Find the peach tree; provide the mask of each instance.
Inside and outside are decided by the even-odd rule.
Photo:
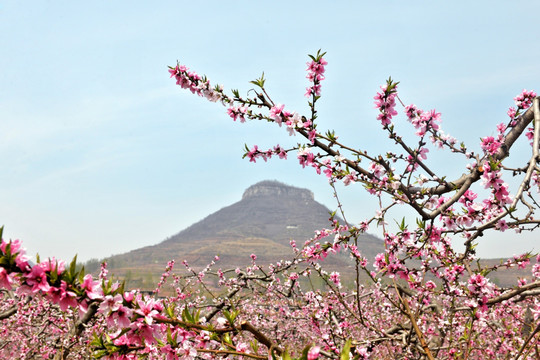
[[[266,90],[264,75],[250,83],[254,86],[244,97],[237,89],[230,93],[179,63],[168,71],[180,87],[224,106],[232,120],[242,122],[258,120],[280,127],[300,141],[286,148],[278,144],[268,149],[246,146],[245,157],[250,161],[295,158],[301,166],[326,177],[337,198],[336,184],[361,183],[370,196],[377,197],[380,205],[370,217],[353,224],[332,215],[328,228],[317,231],[312,238],[291,240],[291,257],[262,266],[253,253],[249,267],[221,270],[218,258],[199,271],[184,262],[182,272],[174,273],[174,260],[169,263],[153,294],[124,289],[122,284],[109,279],[105,265],[97,278],[56,258],[31,263],[19,241],[3,240],[0,246],[0,353],[4,358],[194,359],[240,358],[263,359],[475,359],[516,359],[539,358],[540,306],[540,258],[528,253],[516,255],[498,265],[482,265],[474,249],[489,233],[509,231],[523,232],[537,230],[540,221],[536,215],[540,185],[540,118],[539,99],[533,91],[523,91],[509,110],[507,120],[494,125],[494,135],[481,137],[478,152],[441,130],[441,113],[403,102],[398,93],[398,83],[389,78],[373,98],[382,132],[394,143],[397,151],[373,154],[342,142],[333,130],[320,130],[317,121],[317,105],[321,98],[326,65],[325,54],[319,51],[307,61],[307,113],[302,114],[276,101]],[[463,162],[463,175],[452,179],[434,169],[427,156],[434,148],[451,153]],[[337,252],[349,256],[355,272],[354,285],[345,284],[340,272],[326,270],[324,258]],[[371,227],[381,228],[385,249],[371,260],[362,254],[361,235]],[[500,287],[489,278],[498,268],[531,268],[530,277],[517,279],[513,287]],[[531,145],[530,157],[516,160],[520,166],[507,166],[511,148],[520,137],[526,137]],[[389,225],[394,208],[408,207],[416,221],[398,220],[396,228]],[[409,141],[397,131],[398,114],[412,125],[415,140]],[[325,283],[324,287],[307,286],[314,278]],[[158,297],[165,285],[173,295]],[[339,215],[346,220],[342,204],[338,202]]]

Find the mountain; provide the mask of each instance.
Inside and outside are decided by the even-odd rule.
[[[136,286],[138,281],[142,284],[158,280],[168,261],[174,258],[178,261],[187,260],[189,264],[196,268],[205,267],[217,254],[220,258],[219,268],[231,268],[251,264],[250,254],[256,254],[258,263],[263,264],[293,257],[289,240],[295,240],[300,247],[306,240],[313,237],[316,230],[330,227],[329,209],[315,201],[313,193],[309,190],[291,186],[275,181],[262,181],[246,189],[241,200],[214,213],[156,245],[144,247],[124,254],[113,256],[107,259],[110,271],[127,278]],[[384,249],[382,241],[374,236],[366,234],[360,238],[360,249],[365,256],[372,258]],[[343,257],[335,257],[328,262],[336,266],[347,266],[351,264]]]
[[[329,216],[329,209],[315,201],[313,193],[309,190],[291,186],[275,181],[262,181],[246,189],[241,200],[210,215],[158,244],[141,248],[105,259],[108,263],[110,272],[126,280],[128,287],[136,287],[144,289],[152,289],[158,281],[168,262],[173,259],[177,260],[176,271],[182,271],[181,261],[185,260],[195,269],[202,269],[219,254],[220,260],[215,267],[225,270],[249,265],[251,261],[250,254],[257,254],[257,264],[262,265],[281,260],[291,259],[293,254],[289,240],[295,240],[299,248],[303,245],[304,241],[313,237],[316,230],[330,227]],[[517,278],[530,277],[530,265],[525,269],[504,269],[490,274],[490,279],[503,286],[515,286]],[[328,271],[340,271],[345,279],[351,280],[354,274],[352,263],[346,256],[339,255],[328,258],[323,262]],[[384,251],[383,240],[368,234],[363,234],[359,239],[359,250],[371,261],[377,253]],[[482,264],[493,266],[505,260],[499,259],[482,259]],[[87,265],[87,270],[94,271],[99,268],[99,261]]]

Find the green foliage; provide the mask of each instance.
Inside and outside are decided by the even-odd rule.
[[[321,58],[326,55],[326,52],[321,53],[321,49],[320,49],[316,52],[318,53],[314,56],[312,55],[308,55],[312,60],[316,62],[320,61]]]
[[[189,312],[191,311],[186,306],[182,312],[182,320],[185,322],[196,324],[199,322],[200,312],[200,310],[198,310],[194,309],[193,312]]]
[[[223,313],[224,316],[232,327],[233,325],[235,320],[240,313],[240,311],[233,308],[232,307],[230,311],[224,310]]]
[[[264,76],[264,72],[263,72],[260,78],[257,79],[253,81],[251,81],[249,82],[261,88],[262,90],[264,87],[265,81]]]
[[[350,358],[351,340],[352,339],[348,339],[344,345],[341,352],[340,356],[340,360],[349,360]]]

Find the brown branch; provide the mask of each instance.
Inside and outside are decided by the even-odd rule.
[[[17,305],[14,306],[2,313],[0,313],[0,320],[2,320],[10,317],[16,313],[17,311]]]
[[[279,347],[277,346],[269,339],[257,329],[247,321],[243,321],[241,324],[240,329],[243,330],[247,331],[253,334],[254,337],[261,343],[266,346],[270,349],[274,349],[277,354],[277,355],[281,355],[284,351]]]
[[[161,323],[175,325],[179,325],[187,329],[193,329],[205,331],[209,331],[220,334],[235,331],[235,328],[232,327],[220,328],[215,329],[210,327],[198,324],[187,322],[174,318],[171,319],[167,318],[153,318],[157,323]]]
[[[220,311],[225,307],[226,301],[230,299],[235,295],[241,290],[241,287],[237,287],[229,292],[226,296],[226,299],[225,299],[219,303],[216,307],[211,313],[207,315],[207,321],[209,321]]]
[[[394,284],[396,287],[397,294],[404,306],[407,314],[411,322],[413,329],[417,336],[422,348],[429,360],[435,360],[424,338],[423,334],[418,326],[415,318],[408,304],[408,301],[401,296],[401,291],[397,288],[395,280]]]
[[[267,356],[264,356],[247,353],[229,350],[223,350],[203,349],[196,349],[197,352],[202,352],[216,354],[228,354],[242,356],[248,357],[256,359],[263,359],[263,360],[267,359]]]
[[[75,336],[79,336],[82,332],[83,331],[86,324],[91,321],[91,320],[94,316],[99,308],[99,304],[96,302],[89,304],[87,311],[83,316],[83,317],[79,319],[75,325],[74,330],[73,332]]]
[[[0,314],[0,320],[2,320],[10,317],[16,313],[17,311],[17,305],[14,305],[13,307]],[[33,298],[32,296],[28,296],[26,300],[25,305],[27,305]],[[6,291],[6,292],[11,298],[13,297],[13,293],[10,291]]]
[[[519,359],[519,358],[529,343],[540,330],[540,322],[536,327],[535,329],[525,341],[520,350],[514,359],[515,360]]]
[[[512,298],[523,293],[528,290],[534,289],[540,287],[540,280],[527,284],[517,289],[508,292],[495,298],[492,298],[488,300],[486,304],[488,305],[492,305]]]

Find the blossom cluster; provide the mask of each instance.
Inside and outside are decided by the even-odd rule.
[[[507,113],[511,120],[513,120],[519,115],[520,115],[522,110],[526,110],[532,105],[533,99],[537,96],[536,92],[532,90],[528,91],[524,88],[523,91],[514,98],[514,100],[516,107],[510,107]],[[516,124],[512,121],[511,126],[513,126]]]
[[[306,89],[305,97],[311,97],[320,96],[321,92],[321,87],[320,82],[325,79],[324,72],[325,74],[325,66],[329,63],[322,57],[326,54],[319,51],[316,56],[311,56],[311,61],[307,62],[307,69],[306,69],[308,73],[305,77],[313,84]]]
[[[140,291],[123,291],[122,284],[94,280],[91,274],[85,274],[76,268],[74,260],[68,269],[63,261],[51,259],[35,264],[31,263],[26,256],[19,240],[9,241],[2,240],[0,246],[0,272],[2,280],[0,287],[8,289],[16,288],[17,296],[21,297],[21,304],[29,303],[23,299],[37,298],[42,302],[56,304],[61,312],[82,318],[89,315],[88,319],[97,324],[108,328],[93,327],[93,339],[88,339],[86,344],[96,357],[111,359],[136,359],[136,348],[144,353],[157,355],[165,353],[168,360],[183,358],[194,359],[198,350],[217,345],[209,340],[208,334],[195,327],[192,331],[188,321],[184,327],[175,327],[171,328],[170,324],[176,322],[171,309],[166,308],[161,300],[145,297]],[[69,322],[60,329],[55,336],[70,335]],[[0,355],[11,356],[13,348],[4,346],[0,350]],[[47,346],[41,353],[55,353],[54,347]],[[169,263],[161,284],[169,274],[173,263]],[[43,340],[50,342],[50,337]],[[24,317],[17,321],[24,321]]]
[[[376,94],[374,98],[375,102],[375,106],[379,111],[377,118],[385,128],[391,125],[393,116],[397,115],[397,111],[395,110],[396,102],[395,100],[397,95],[397,83],[393,83],[390,79],[386,85],[380,87],[381,91]]]
[[[270,160],[273,155],[277,155],[280,159],[287,159],[287,151],[282,147],[278,143],[273,149],[269,149],[265,151],[259,150],[258,146],[254,145],[251,149],[246,149],[246,152],[244,156],[248,158],[250,162],[256,162],[256,158],[262,158],[266,162],[269,158]]]
[[[210,84],[210,81],[193,71],[191,71],[184,65],[178,64],[174,67],[169,67],[170,78],[174,77],[176,80],[176,85],[180,86],[184,89],[189,89],[191,93],[203,96],[211,102],[216,102],[221,100],[224,104],[231,100],[223,94],[223,86],[218,85],[213,88]]]

